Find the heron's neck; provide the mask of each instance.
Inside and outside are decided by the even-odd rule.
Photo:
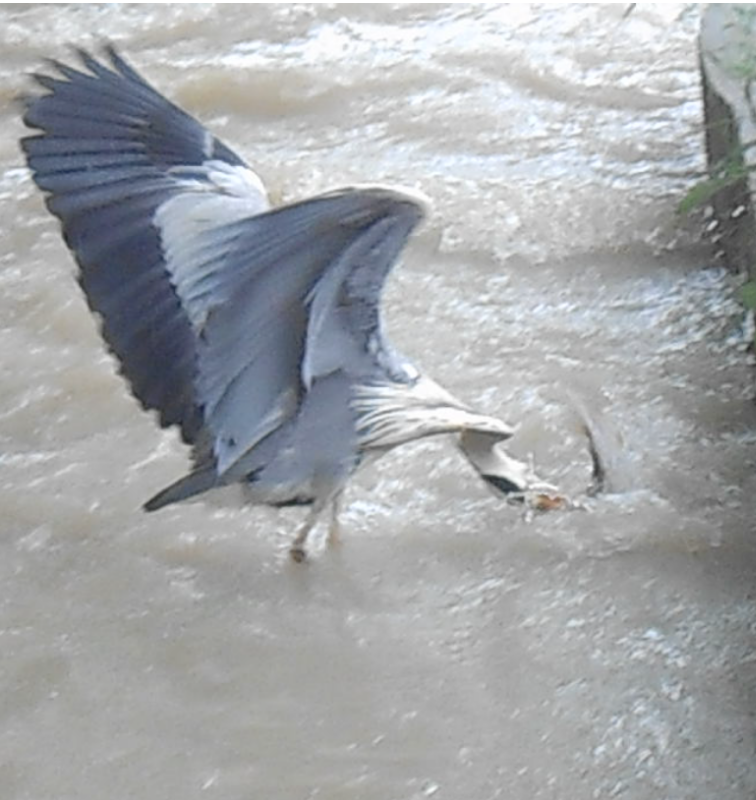
[[[359,446],[364,449],[386,449],[429,436],[458,432],[470,429],[499,434],[503,439],[512,434],[511,430],[503,423],[491,417],[475,412],[433,381],[422,376],[412,383],[387,382],[364,384],[357,387],[351,404],[357,415],[357,429]]]

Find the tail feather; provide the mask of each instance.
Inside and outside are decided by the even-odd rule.
[[[143,507],[145,511],[151,512],[202,493],[218,485],[218,479],[215,470],[209,466],[194,471],[165,488],[145,503]]]

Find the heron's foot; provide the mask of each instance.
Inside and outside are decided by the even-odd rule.
[[[298,533],[289,548],[289,557],[296,563],[303,563],[307,558],[307,554],[306,545],[309,534],[313,527],[313,520],[308,519]]]
[[[289,549],[289,557],[296,563],[301,563],[305,561],[307,557],[307,553],[303,545],[305,544],[294,542]]]
[[[331,517],[326,537],[326,545],[338,545],[340,534],[339,516],[341,492],[337,492],[334,496],[329,497],[314,504],[304,523],[298,532],[289,549],[289,556],[296,563],[303,563],[307,558],[306,545],[309,537],[319,520],[326,503],[330,503],[331,511]]]

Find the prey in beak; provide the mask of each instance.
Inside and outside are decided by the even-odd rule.
[[[458,439],[458,446],[460,450],[494,494],[505,499],[509,503],[524,504],[528,509],[543,511],[569,508],[575,505],[559,492],[558,488],[544,481],[535,473],[532,464],[516,459],[506,454],[498,445],[508,437],[499,433],[470,429],[461,432]]]

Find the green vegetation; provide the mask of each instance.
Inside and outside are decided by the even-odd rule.
[[[756,281],[752,280],[743,285],[740,290],[740,297],[741,301],[746,308],[751,311],[756,311]]]
[[[692,186],[678,205],[678,213],[687,214],[702,207],[710,201],[720,190],[736,184],[747,176],[749,172],[756,170],[756,166],[752,167],[747,166],[744,160],[744,153],[750,147],[755,146],[756,142],[751,142],[744,146],[738,146],[724,159],[712,167],[707,177]]]

